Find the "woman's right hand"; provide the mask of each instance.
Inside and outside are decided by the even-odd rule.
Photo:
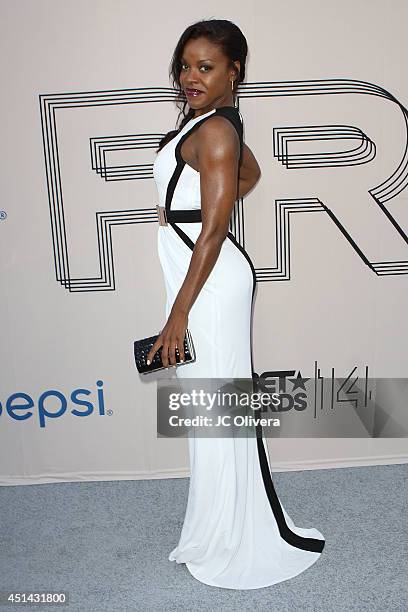
[[[147,364],[151,363],[156,352],[162,345],[162,362],[164,367],[174,366],[177,364],[175,350],[177,346],[180,356],[180,362],[183,362],[185,358],[184,349],[184,340],[186,331],[188,324],[188,317],[186,313],[177,309],[172,311],[167,321],[165,326],[154,343],[147,356]]]

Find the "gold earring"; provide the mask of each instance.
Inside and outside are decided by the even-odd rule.
[[[237,104],[236,94],[235,96],[234,94],[234,80],[231,80],[231,86],[233,98],[234,106],[235,107],[239,106]]]

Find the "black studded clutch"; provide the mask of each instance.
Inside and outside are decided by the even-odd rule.
[[[148,353],[154,344],[160,334],[156,334],[156,335],[138,340],[134,341],[134,356],[137,369],[142,374],[146,374],[160,370],[165,368],[162,362],[162,346],[157,350],[149,366],[146,362]],[[180,354],[178,348],[175,349],[176,365],[180,366],[185,364],[194,362],[196,358],[195,350],[190,331],[186,329],[184,341],[184,349],[185,359],[181,364],[180,359]],[[175,367],[170,364],[169,367]]]

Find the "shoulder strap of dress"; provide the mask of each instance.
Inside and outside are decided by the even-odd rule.
[[[180,164],[183,164],[184,162],[181,156],[181,146],[186,138],[205,121],[216,114],[226,117],[233,124],[237,131],[240,143],[240,159],[242,155],[243,139],[243,125],[241,115],[237,107],[220,107],[215,109],[215,112],[207,115],[202,119],[194,123],[181,137],[178,141],[175,150],[176,158]]]
[[[224,116],[229,119],[236,129],[239,135],[240,141],[242,141],[243,135],[243,127],[241,115],[237,107],[223,106],[225,107],[215,108],[216,114]]]
[[[240,143],[240,155],[242,154],[243,138],[243,124],[241,115],[237,107],[223,106],[225,107],[216,108],[216,114],[221,115],[227,118],[233,124],[237,131]]]

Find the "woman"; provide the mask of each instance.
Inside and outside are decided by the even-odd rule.
[[[260,178],[260,169],[251,151],[243,142],[241,116],[233,102],[238,83],[244,80],[247,49],[246,40],[239,28],[229,21],[210,19],[188,26],[177,44],[171,64],[171,74],[182,98],[187,99],[189,109],[178,129],[168,133],[161,141],[154,164],[154,174],[159,196],[158,250],[167,292],[166,323],[147,357],[150,361],[161,345],[163,365],[174,366],[176,346],[184,360],[183,343],[186,327],[190,329],[198,359],[176,369],[177,377],[210,378],[252,378],[251,339],[251,316],[255,282],[255,271],[249,256],[229,231],[229,224],[236,198],[245,196]],[[185,564],[194,577],[209,585],[234,589],[253,589],[268,586],[295,576],[313,564],[319,557],[325,541],[319,530],[297,528],[280,503],[272,483],[266,444],[261,436],[244,438],[189,438],[190,469],[191,473],[187,510],[178,546],[170,554],[169,559]]]

